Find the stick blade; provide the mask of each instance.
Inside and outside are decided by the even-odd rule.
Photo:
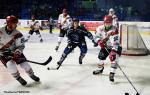
[[[47,61],[46,61],[41,65],[46,65],[51,62],[52,58],[52,56],[50,56]]]

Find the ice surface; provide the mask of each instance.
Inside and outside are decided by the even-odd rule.
[[[126,91],[128,93],[131,95],[135,95],[136,93],[132,87],[128,82],[119,69],[117,69],[117,72],[115,78],[115,84],[112,85],[109,81],[108,75],[109,75],[110,68],[110,64],[108,59],[107,58],[104,73],[101,75],[92,75],[93,70],[97,69],[96,65],[99,61],[97,57],[98,57],[99,48],[94,48],[92,42],[88,39],[87,38],[88,51],[86,56],[83,61],[83,65],[79,65],[78,60],[79,55],[80,53],[78,48],[77,48],[68,56],[59,70],[47,70],[47,67],[56,67],[56,64],[60,57],[66,45],[66,39],[65,37],[63,41],[58,52],[54,51],[56,44],[57,40],[58,32],[52,33],[54,34],[50,34],[47,32],[42,32],[42,36],[45,42],[41,43],[40,44],[38,37],[34,34],[29,41],[29,42],[26,43],[26,47],[24,51],[25,56],[30,60],[41,62],[45,61],[50,55],[54,58],[53,59],[51,63],[46,66],[42,66],[30,63],[36,75],[40,77],[41,79],[41,83],[37,83],[30,79],[24,71],[19,67],[20,72],[23,77],[28,83],[28,85],[24,87],[19,84],[9,73],[1,63],[0,66],[0,95],[124,95]],[[148,56],[137,57],[127,56],[121,56],[119,64],[123,70],[127,75],[137,89],[141,95],[150,95],[150,55]],[[148,48],[150,49],[150,36],[142,36]],[[27,37],[27,31],[22,31],[25,37]],[[5,93],[8,92],[11,91],[14,93]],[[19,91],[24,91],[24,93],[22,92],[19,93]]]

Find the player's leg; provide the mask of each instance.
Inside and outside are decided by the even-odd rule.
[[[85,42],[83,44],[82,42],[79,46],[80,50],[79,63],[80,64],[82,64],[82,61],[85,56],[87,52],[87,46]]]
[[[13,77],[22,85],[26,85],[27,83],[20,75],[20,74],[16,66],[16,65],[15,61],[11,60],[8,61],[7,59],[3,58],[1,60],[3,64],[5,64],[6,67]]]
[[[106,50],[105,48],[102,48],[99,53],[98,57],[100,61],[99,62],[97,65],[98,69],[93,71],[93,74],[101,74],[103,72],[104,68],[104,62],[109,54]],[[109,50],[110,52],[110,49]]]
[[[40,78],[35,75],[30,65],[26,62],[23,62],[19,64],[21,68],[23,68],[29,76],[31,78],[35,81],[38,82],[40,81]]]
[[[31,34],[32,36],[34,32],[34,30],[30,30],[28,35],[26,39],[25,40],[26,43],[30,38]]]
[[[22,54],[20,58],[21,59],[16,60],[16,64],[19,64],[21,68],[23,68],[26,72],[34,81],[39,82],[40,80],[40,78],[36,76],[35,75],[31,67],[28,63],[27,61],[26,63],[26,59],[24,55]]]
[[[59,65],[63,64],[62,63],[70,52],[76,47],[76,45],[70,44],[68,44],[66,48],[65,48],[63,53],[60,59],[57,63]]]
[[[63,38],[65,35],[67,31],[62,29],[60,29],[60,34],[59,35],[57,44],[55,50],[57,51],[58,50],[62,40],[63,40]]]
[[[49,31],[51,35],[52,33],[52,31],[53,25],[49,25]]]
[[[43,40],[39,30],[36,30],[35,32],[37,36],[38,34],[39,39],[40,37],[40,42],[43,42]]]
[[[111,62],[111,65],[109,79],[110,81],[114,82],[114,78],[116,71],[119,57],[121,54],[122,49],[123,48],[119,47],[118,51],[114,52],[111,51],[109,55],[109,58]]]
[[[11,60],[8,56],[1,56],[0,61],[1,59],[1,61],[11,74],[21,85],[26,85],[27,83],[20,75],[20,73],[19,73],[17,68],[16,65],[15,61]]]

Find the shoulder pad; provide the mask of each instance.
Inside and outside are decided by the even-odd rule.
[[[21,38],[23,36],[22,33],[19,32],[14,34],[14,39]]]

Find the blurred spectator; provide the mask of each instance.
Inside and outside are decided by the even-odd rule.
[[[125,0],[112,0],[109,2],[110,0],[41,0],[12,0],[10,3],[10,0],[0,0],[0,5],[1,3],[0,10],[0,18],[4,18],[8,15],[12,14],[15,15],[21,19],[30,19],[31,14],[35,14],[39,19],[47,20],[52,13],[53,18],[56,19],[60,12],[63,7],[64,9],[64,7],[70,10],[70,12],[69,14],[73,16],[82,20],[102,20],[102,17],[107,14],[107,10],[112,7],[114,8],[119,19],[120,20],[135,20],[134,17],[137,18],[141,18],[145,21],[150,21],[150,16],[149,18],[150,13],[149,8],[150,10],[150,0],[138,0],[140,1],[134,0],[129,0],[131,1]],[[143,6],[138,6],[141,5]]]

